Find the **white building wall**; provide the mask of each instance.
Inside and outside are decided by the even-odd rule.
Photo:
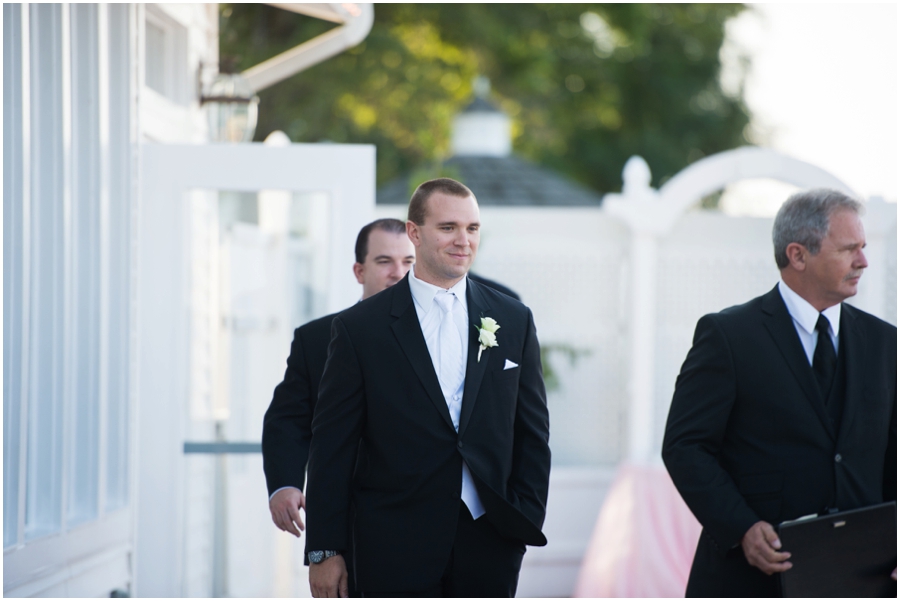
[[[205,142],[206,124],[197,99],[197,66],[217,64],[217,5],[34,5],[4,5],[4,330],[4,370],[4,595],[108,596],[112,590],[134,593],[135,526],[140,466],[136,423],[140,404],[138,360],[141,340],[135,324],[140,306],[135,302],[140,254],[158,250],[141,246],[137,230],[140,215],[139,140]],[[145,86],[147,19],[154,21],[164,48],[156,73],[172,84],[161,93]]]
[[[137,515],[136,594],[142,596],[212,596],[214,476],[215,461],[212,456],[200,456],[190,462],[181,460],[183,440],[213,440],[213,422],[208,412],[199,416],[182,402],[185,398],[202,399],[203,391],[196,391],[196,379],[192,379],[190,366],[214,361],[200,334],[203,314],[193,314],[188,307],[208,305],[191,301],[188,295],[202,293],[204,281],[198,282],[199,290],[184,289],[191,276],[188,258],[197,255],[206,236],[205,221],[192,217],[198,206],[183,197],[140,207],[142,231],[155,234],[138,236],[138,299],[137,303],[138,323],[145,324],[138,334],[138,349],[166,348],[180,358],[183,369],[170,372],[163,381],[154,372],[155,356],[139,351],[136,411],[140,417],[142,408],[169,402],[173,406],[171,419],[181,421],[180,434],[171,441],[171,458],[156,451],[158,432],[148,431],[140,420],[136,492],[144,510]],[[200,86],[214,76],[218,65],[218,4],[138,4],[139,29],[135,65],[142,83],[138,100],[141,142],[155,143],[203,143],[209,140],[207,119],[199,102]],[[168,264],[169,285],[161,285],[160,276],[151,265]],[[152,282],[156,289],[150,295],[140,282]],[[174,573],[167,568],[173,560],[179,567]],[[185,534],[176,540],[166,536],[175,532]],[[161,302],[149,300],[159,293]]]
[[[150,4],[138,5],[140,46],[135,66],[139,70],[142,83],[139,100],[141,140],[164,143],[206,143],[209,139],[206,115],[199,103],[199,82],[208,83],[218,69],[218,4]],[[148,69],[151,73],[155,88],[148,84]]]

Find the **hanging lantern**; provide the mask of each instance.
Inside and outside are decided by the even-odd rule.
[[[237,73],[219,72],[200,99],[201,106],[206,105],[211,141],[216,142],[247,142],[252,141],[257,123],[259,98],[254,93],[246,78]]]

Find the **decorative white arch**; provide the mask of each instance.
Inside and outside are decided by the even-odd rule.
[[[776,180],[803,188],[825,187],[839,190],[850,195],[855,195],[852,189],[842,181],[828,172],[816,166],[769,149],[756,147],[744,147],[709,156],[685,168],[663,185],[659,190],[659,200],[680,214],[692,207],[700,199],[731,184],[744,179],[767,178]]]
[[[744,147],[709,156],[686,167],[656,191],[650,186],[651,172],[644,159],[633,155],[623,168],[623,192],[619,194],[606,194],[603,204],[604,209],[624,219],[633,230],[663,233],[673,226],[677,219],[705,196],[744,179],[765,178],[772,179],[804,188],[824,187],[837,189],[858,197],[848,185],[830,173],[814,165],[769,149],[756,147]]]

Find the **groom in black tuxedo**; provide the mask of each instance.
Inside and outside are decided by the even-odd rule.
[[[477,201],[468,187],[447,178],[422,183],[411,198],[407,231],[416,249],[416,264],[403,281],[336,316],[332,325],[332,338],[313,423],[307,503],[310,584],[314,597],[334,597],[347,595],[347,568],[343,555],[351,551],[356,590],[365,596],[514,596],[525,545],[546,545],[542,530],[550,469],[549,426],[539,349],[531,311],[521,303],[465,277],[478,250],[480,223]]]
[[[697,324],[693,345],[678,377],[663,442],[663,457],[676,487],[703,527],[687,587],[687,596],[718,597],[758,597],[781,596],[779,574],[794,567],[790,549],[783,548],[774,527],[781,522],[812,514],[859,508],[896,499],[897,457],[896,434],[897,328],[842,301],[856,294],[858,281],[867,265],[859,202],[832,190],[814,190],[792,196],[779,211],[772,229],[776,260],[782,279],[772,291],[743,305],[703,317]]]

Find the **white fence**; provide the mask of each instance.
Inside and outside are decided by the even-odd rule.
[[[561,385],[549,393],[554,467],[611,467],[627,457],[628,445],[630,321],[639,301],[632,293],[631,231],[620,219],[601,209],[482,207],[483,236],[474,271],[511,287],[534,312],[540,341]],[[665,235],[659,237],[657,248],[653,392],[654,405],[653,458],[657,457],[675,378],[689,349],[696,321],[705,314],[747,301],[770,290],[779,281],[771,244],[772,218],[730,217],[719,212],[696,209],[686,212]],[[896,204],[872,200],[864,217],[869,265],[861,281],[858,295],[848,302],[896,324]],[[379,207],[378,215],[403,216],[401,207]],[[571,361],[565,349],[572,349],[580,354]]]

